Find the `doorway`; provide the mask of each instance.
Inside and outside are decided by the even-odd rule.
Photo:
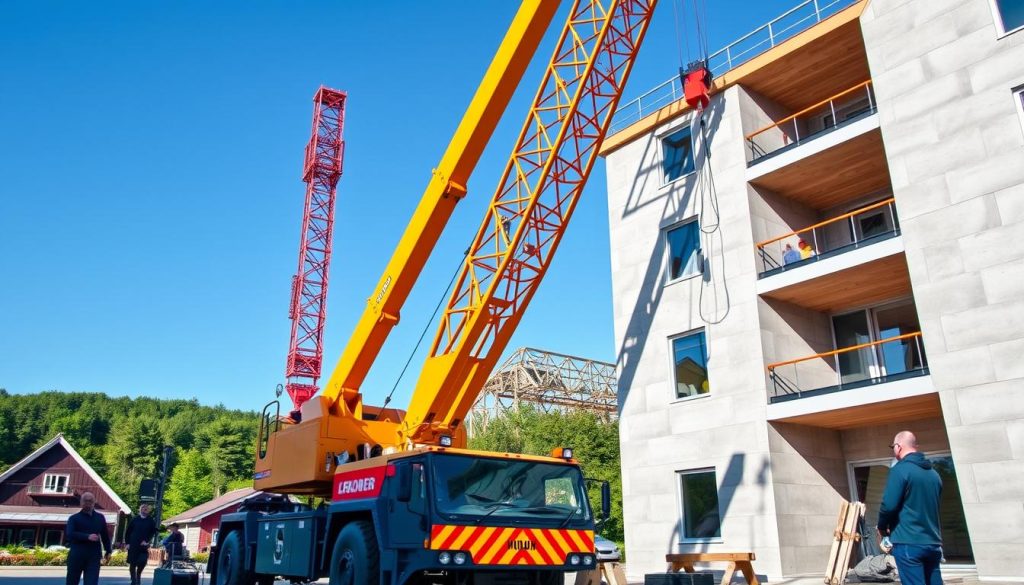
[[[840,349],[873,343],[888,339],[893,340],[837,354],[840,383],[844,385],[912,376],[924,373],[927,365],[920,336],[902,337],[921,332],[915,305],[912,300],[909,299],[831,316],[835,348]]]
[[[943,480],[943,487],[940,505],[940,524],[945,562],[949,564],[975,564],[952,456],[948,453],[925,454]],[[851,499],[865,503],[866,507],[864,525],[872,528],[877,525],[879,507],[889,472],[890,459],[849,462],[849,477],[851,493]]]

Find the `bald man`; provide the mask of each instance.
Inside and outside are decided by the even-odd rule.
[[[878,516],[878,537],[888,536],[893,544],[892,553],[898,568],[900,580],[903,585],[943,585],[939,567],[942,557],[939,517],[939,505],[942,489],[942,480],[930,463],[919,450],[916,437],[909,431],[903,431],[897,434],[890,446],[898,462],[890,469]]]
[[[112,549],[105,518],[100,512],[95,511],[95,496],[90,492],[84,492],[80,497],[81,511],[69,517],[66,526],[66,541],[70,547],[67,562],[66,585],[77,585],[84,578],[84,585],[98,585],[101,557],[109,561]]]

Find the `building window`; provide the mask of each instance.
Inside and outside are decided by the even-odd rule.
[[[704,330],[671,339],[672,346],[676,399],[683,398],[709,393],[709,384],[707,372],[707,364],[708,358]]]
[[[699,224],[695,219],[668,230],[667,235],[667,244],[669,255],[668,275],[669,281],[673,281],[698,274],[702,272],[702,268],[700,260],[700,236]]]
[[[690,127],[685,127],[673,133],[662,139],[663,167],[665,183],[671,182],[693,172],[695,168]]]
[[[682,541],[705,541],[721,538],[721,525],[717,487],[716,473],[714,469],[702,469],[679,472],[680,484],[680,497],[682,508]]]
[[[49,474],[45,474],[44,479],[43,492],[50,493],[68,493],[69,489],[69,475]]]
[[[1013,89],[1015,103],[1018,110],[1018,113],[1021,119],[1022,127],[1024,127],[1024,86]]]
[[[36,528],[23,528],[19,530],[18,541],[19,545],[28,547],[32,547],[36,546]]]
[[[13,544],[12,539],[13,529],[7,528],[0,528],[0,546],[7,546]]]
[[[44,542],[44,547],[47,547],[55,545],[62,545],[62,541],[63,531],[59,530],[48,529],[45,531]]]
[[[996,21],[997,26],[1002,33],[1008,33],[1024,27],[1024,0],[992,0],[995,9]]]

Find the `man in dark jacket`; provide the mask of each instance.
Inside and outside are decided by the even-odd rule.
[[[905,585],[943,585],[939,567],[942,557],[939,517],[939,506],[942,489],[942,480],[930,463],[917,449],[917,439],[910,431],[901,431],[894,439],[891,447],[898,462],[890,470],[878,517],[878,537],[888,536],[892,544],[892,554],[896,562],[900,580]]]
[[[141,574],[148,560],[149,545],[157,532],[157,526],[154,518],[149,515],[150,509],[149,504],[142,504],[139,509],[139,515],[133,518],[127,526],[125,533],[125,541],[128,546],[127,558],[131,580],[131,585],[141,585]]]
[[[69,546],[67,565],[66,585],[78,585],[84,574],[84,585],[98,585],[101,557],[109,561],[112,548],[104,516],[94,510],[95,496],[89,492],[85,492],[80,497],[81,511],[68,517],[66,529],[66,540]]]

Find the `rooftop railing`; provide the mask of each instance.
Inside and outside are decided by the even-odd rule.
[[[921,341],[920,331],[890,337],[873,342],[860,344],[786,361],[769,364],[767,368],[772,385],[772,394],[768,401],[774,403],[899,380],[928,374],[927,362]]]
[[[745,137],[751,152],[751,164],[817,137],[874,113],[877,107],[871,88],[872,81],[868,80],[838,93],[831,97],[778,121],[752,132]]]
[[[779,44],[855,3],[860,0],[807,0],[710,55],[708,59],[708,67],[714,76],[719,76],[765,52]],[[682,98],[683,94],[679,77],[675,76],[620,107],[614,115],[610,133],[615,133],[661,108]]]
[[[895,208],[895,198],[886,199],[792,232],[755,244],[762,266],[759,277],[766,277],[790,269],[872,244],[899,235],[900,230]]]

